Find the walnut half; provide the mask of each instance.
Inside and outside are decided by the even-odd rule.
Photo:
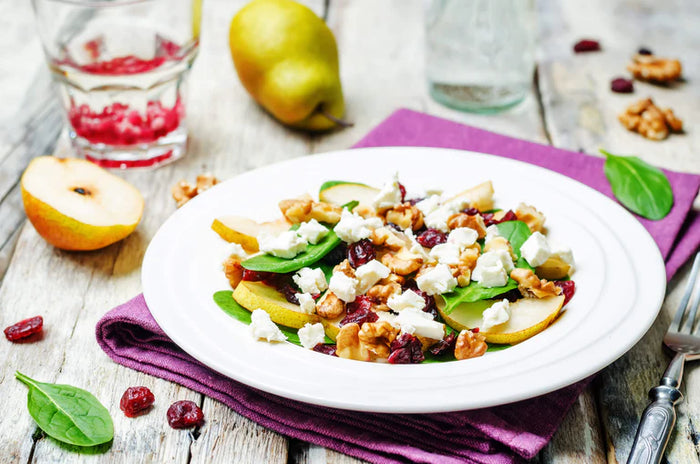
[[[172,197],[176,201],[178,209],[188,201],[208,189],[215,185],[219,182],[217,178],[211,174],[205,173],[197,176],[195,185],[194,185],[183,179],[173,186],[171,190]]]
[[[468,359],[482,356],[486,351],[488,347],[485,341],[485,337],[479,333],[475,333],[469,330],[463,330],[459,335],[456,341],[455,350],[455,357],[459,360]]]
[[[360,341],[359,335],[360,329],[359,325],[355,323],[351,323],[343,326],[338,333],[336,340],[336,353],[338,357],[363,361],[371,361],[373,357],[372,354]]]
[[[322,202],[316,202],[310,199],[304,198],[302,199],[294,199],[282,200],[279,204],[280,210],[287,219],[294,224],[308,221],[312,219],[330,224],[336,224],[340,219],[342,210],[341,207]]]
[[[632,62],[626,67],[637,79],[646,80],[654,82],[667,83],[677,80],[681,77],[682,69],[680,61],[676,59],[671,59],[659,57],[652,55],[646,55],[638,54],[632,57]]]
[[[518,288],[523,296],[527,298],[542,298],[559,295],[561,293],[562,289],[546,279],[539,279],[532,270],[520,268],[514,268],[510,275],[518,284]]]
[[[639,101],[631,105],[622,113],[617,117],[623,126],[629,130],[637,133],[651,140],[662,140],[669,136],[669,132],[682,132],[683,128],[683,121],[677,118],[671,109],[661,109],[655,105],[651,99],[647,98]]]
[[[371,323],[363,323],[358,335],[361,344],[369,351],[380,358],[387,358],[390,353],[390,345],[394,340],[398,334],[399,330],[386,321]]]

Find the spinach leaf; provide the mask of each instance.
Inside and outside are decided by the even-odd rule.
[[[441,295],[445,302],[444,313],[449,314],[458,306],[462,303],[470,303],[482,300],[494,298],[509,291],[517,288],[517,282],[509,278],[505,286],[488,288],[483,286],[478,282],[474,281],[465,287],[458,287],[452,292]]]
[[[664,218],[670,211],[674,202],[673,192],[667,178],[661,170],[634,156],[619,156],[600,150],[607,157],[604,167],[605,174],[611,186],[614,195],[624,206],[635,213],[648,219],[657,220]]]
[[[213,298],[216,304],[225,312],[234,318],[247,325],[250,325],[251,321],[251,313],[235,301],[232,296],[233,292],[229,290],[215,292]],[[296,329],[291,328],[277,324],[280,330],[287,338],[290,343],[300,346],[302,346],[297,333]],[[334,343],[327,335],[323,343]]]
[[[516,256],[515,266],[519,268],[532,269],[525,259],[522,258],[520,249],[523,243],[528,239],[531,234],[531,232],[527,224],[521,221],[508,221],[497,224],[500,235],[507,239],[511,244],[513,251]]]
[[[27,406],[30,414],[42,430],[48,435],[62,442],[78,446],[94,446],[108,442],[113,439],[113,423],[108,410],[90,393],[74,386],[41,383],[16,371],[15,377],[29,387]]]

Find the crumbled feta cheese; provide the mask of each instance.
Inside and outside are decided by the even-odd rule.
[[[311,324],[307,322],[303,327],[299,329],[297,333],[302,346],[307,349],[313,349],[317,344],[325,342],[325,333],[323,325],[320,323]]]
[[[227,250],[227,256],[233,257],[237,258],[242,261],[248,258],[248,254],[239,243],[229,243]]]
[[[448,266],[444,264],[439,264],[415,278],[419,289],[425,292],[429,295],[433,295],[447,293],[453,290],[457,285],[457,281],[453,276]]]
[[[389,268],[377,260],[373,259],[367,263],[358,267],[355,271],[355,275],[359,282],[358,287],[358,293],[362,294],[366,292],[380,280],[388,277],[391,272]]]
[[[443,205],[434,211],[425,216],[424,219],[425,225],[429,228],[437,229],[445,233],[449,232],[449,228],[447,224],[448,219],[455,213],[447,205]]]
[[[441,340],[444,336],[445,331],[444,324],[433,320],[432,316],[428,313],[411,308],[401,311],[395,320],[395,324],[405,333],[437,340]]]
[[[425,306],[425,299],[412,290],[409,289],[400,294],[395,294],[390,296],[387,301],[387,304],[389,308],[395,311],[400,312],[407,309],[411,309],[422,310]]]
[[[348,243],[353,243],[370,236],[373,230],[383,226],[382,220],[377,217],[373,217],[365,219],[357,214],[351,212],[345,208],[342,212],[340,221],[335,226],[334,231],[340,239]]]
[[[402,196],[399,185],[398,173],[395,173],[392,180],[384,184],[384,185],[380,191],[373,200],[373,206],[378,210],[390,208],[402,202]]]
[[[431,259],[428,253],[426,252],[424,247],[418,242],[416,237],[411,228],[404,230],[404,234],[410,239],[411,245],[409,251],[414,254],[421,256],[425,261],[430,261]]]
[[[545,236],[539,232],[533,232],[527,240],[522,244],[520,249],[521,255],[531,266],[536,267],[544,263],[552,254],[552,252]]]
[[[487,243],[494,238],[499,237],[501,236],[500,232],[496,224],[492,224],[486,228],[485,244],[486,243]]]
[[[459,246],[453,243],[442,243],[434,246],[429,252],[429,256],[435,259],[440,263],[450,265],[455,265],[459,263],[460,250]]]
[[[453,229],[448,236],[447,242],[455,245],[461,250],[465,248],[475,244],[478,238],[478,233],[473,229],[466,227],[461,227]]]
[[[511,312],[508,299],[503,299],[503,300],[495,303],[491,306],[483,311],[482,315],[483,319],[483,322],[480,328],[482,330],[486,330],[506,322],[510,319]]]
[[[483,254],[477,259],[476,265],[472,273],[472,280],[477,281],[483,286],[489,288],[494,287],[498,287],[506,285],[510,271],[514,268],[512,258],[506,250],[494,250]]]
[[[288,259],[293,258],[298,254],[306,249],[307,245],[307,241],[297,235],[295,231],[286,231],[276,236],[268,233],[261,233],[257,238],[260,250],[275,256]]]
[[[314,300],[311,294],[307,293],[295,293],[295,296],[298,300],[301,312],[307,314],[311,314],[315,311],[316,305]]]
[[[251,314],[251,322],[249,329],[254,338],[267,340],[268,342],[279,341],[285,341],[287,338],[275,323],[271,321],[269,314],[265,311],[261,309],[256,309]]]
[[[550,241],[550,248],[552,255],[557,257],[570,266],[570,273],[573,273],[575,269],[575,262],[572,251],[570,248],[563,245],[554,241]]]
[[[439,208],[441,200],[439,195],[432,195],[416,203],[415,206],[426,216],[430,214]]]
[[[337,296],[338,298],[347,303],[354,301],[357,295],[358,280],[350,277],[341,272],[334,272],[329,283],[329,290]]]
[[[311,219],[310,221],[301,223],[296,231],[297,234],[304,239],[309,243],[313,244],[317,244],[320,240],[328,234],[329,229],[322,225],[315,219]]]
[[[380,322],[384,321],[388,322],[393,326],[397,328],[399,328],[395,321],[396,321],[396,319],[397,315],[387,311],[380,311],[376,312],[376,313],[378,317],[377,323],[378,322]]]
[[[297,271],[297,273],[293,276],[293,280],[303,293],[308,293],[312,295],[317,295],[327,289],[328,285],[323,271],[319,268],[312,268],[306,267]]]

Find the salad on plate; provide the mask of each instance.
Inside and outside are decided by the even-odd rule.
[[[217,292],[213,298],[222,309],[249,326],[252,338],[272,343],[290,342],[318,352],[352,360],[409,364],[470,359],[528,340],[552,324],[575,293],[575,262],[571,249],[547,238],[544,213],[522,202],[513,209],[499,209],[494,203],[494,189],[490,180],[453,195],[431,190],[410,196],[396,175],[379,189],[358,182],[330,181],[321,185],[318,201],[309,196],[279,201],[282,218],[262,223],[238,216],[215,218],[211,228],[230,244],[228,255],[223,257],[223,270],[233,290]]]

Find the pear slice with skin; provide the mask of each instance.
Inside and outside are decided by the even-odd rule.
[[[246,251],[253,253],[259,251],[259,245],[256,237],[263,232],[274,234],[278,234],[288,230],[291,225],[285,218],[280,218],[274,221],[259,223],[248,218],[240,216],[227,216],[214,219],[211,228],[225,240],[229,242],[240,244]]]
[[[487,181],[463,191],[448,200],[453,201],[468,202],[469,206],[476,208],[480,211],[487,211],[493,209],[494,205],[493,199],[494,191],[493,186],[491,181]]]
[[[324,327],[325,334],[332,340],[336,341],[337,336],[341,328],[339,324],[345,316],[343,313],[342,315],[334,319],[329,319],[321,318],[321,322]]]
[[[272,321],[278,324],[297,329],[302,327],[307,323],[313,324],[319,321],[319,316],[315,314],[311,314],[301,313],[298,305],[288,302],[282,294],[272,287],[260,282],[241,281],[233,293],[233,297],[236,302],[251,312],[257,309],[261,309],[265,311],[269,314]]]
[[[556,319],[563,305],[565,297],[561,295],[544,298],[524,298],[510,304],[511,315],[508,321],[504,323],[478,332],[485,337],[487,342],[499,344],[515,344],[523,341],[542,331]],[[499,300],[484,300],[471,303],[463,303],[458,306],[449,314],[444,313],[445,304],[443,298],[437,298],[438,311],[446,323],[458,331],[480,327],[483,322],[482,313],[486,309]]]
[[[319,194],[320,201],[341,206],[353,201],[358,201],[360,205],[372,207],[373,201],[379,192],[379,189],[359,183],[339,183],[322,190]]]

